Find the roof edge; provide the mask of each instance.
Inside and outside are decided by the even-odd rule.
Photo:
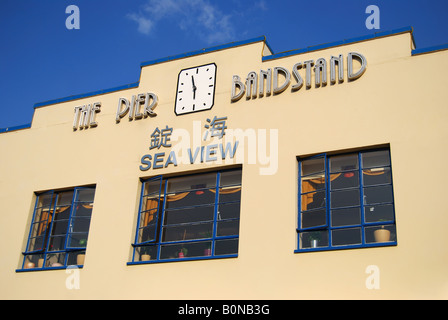
[[[0,134],[2,133],[16,131],[24,129],[28,129],[31,128],[31,123],[23,125],[22,125],[10,127],[4,128],[0,128]]]
[[[413,29],[412,27],[403,27],[405,28],[396,29],[388,31],[380,32],[376,32],[376,33],[358,37],[342,40],[324,44],[312,46],[300,49],[292,50],[275,54],[269,56],[263,57],[263,62],[291,56],[321,50],[335,47],[339,46],[346,45],[369,40],[376,39],[388,36],[396,35],[408,32],[410,32],[414,43],[414,40],[412,35]]]
[[[434,46],[433,46],[425,48],[412,50],[412,56],[420,55],[423,54],[432,53],[445,50],[448,50],[448,43],[440,45]]]
[[[35,109],[41,107],[50,105],[58,103],[70,101],[89,97],[108,93],[119,91],[127,89],[135,88],[139,86],[139,82],[140,81],[128,84],[112,88],[99,90],[92,92],[83,94],[79,94],[66,97],[47,101],[38,103],[37,102],[34,106]]]
[[[242,41],[233,42],[229,43],[208,48],[203,48],[203,49],[185,53],[167,57],[143,62],[140,65],[141,68],[144,67],[161,63],[180,59],[199,55],[236,47],[255,43],[263,41],[267,44],[271,51],[274,52],[271,48],[267,43],[265,35],[258,37]]]

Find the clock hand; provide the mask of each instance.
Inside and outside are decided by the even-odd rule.
[[[193,90],[193,99],[195,99],[195,93],[197,89],[196,85],[195,87],[194,77],[192,76],[191,75],[192,80]]]

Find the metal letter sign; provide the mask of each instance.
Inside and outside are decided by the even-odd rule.
[[[231,91],[231,102],[237,102],[246,94],[246,100],[253,99],[271,95],[271,87],[274,95],[283,93],[289,87],[291,80],[291,72],[295,81],[291,88],[293,92],[300,90],[303,86],[304,82],[307,89],[312,88],[312,78],[314,72],[314,84],[316,88],[328,85],[327,80],[328,64],[326,58],[320,58],[316,60],[310,60],[296,63],[292,68],[292,72],[282,67],[276,67],[272,69],[260,70],[259,76],[255,71],[248,72],[245,83],[243,83],[239,75],[233,75]],[[362,54],[354,52],[349,52],[347,58],[347,80],[352,81],[358,79],[365,73],[367,66],[367,60]],[[331,56],[329,65],[330,71],[330,84],[342,83],[344,80],[344,63],[343,56],[341,53],[338,57]],[[360,67],[355,71],[354,61],[360,62]],[[301,75],[299,69],[305,69],[305,74],[304,79]]]

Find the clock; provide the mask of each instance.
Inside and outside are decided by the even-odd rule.
[[[180,115],[205,110],[209,110],[213,107],[216,82],[216,74],[217,68],[216,64],[213,63],[204,65],[181,70],[178,77],[177,91],[176,95],[175,110],[176,115]]]

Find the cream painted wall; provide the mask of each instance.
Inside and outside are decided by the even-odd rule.
[[[32,128],[0,134],[1,166],[0,189],[1,299],[335,299],[448,299],[448,278],[446,274],[448,234],[446,230],[448,211],[444,205],[448,130],[446,124],[448,114],[445,76],[448,72],[448,51],[411,56],[411,33],[395,35],[262,62],[264,41],[143,67],[139,87],[36,108]],[[226,164],[185,164],[144,172],[139,170],[141,156],[149,152],[150,135],[157,126],[193,131],[195,120],[203,128],[206,118],[226,116],[228,129],[267,129],[268,137],[278,129],[278,169],[273,175],[260,175],[260,169],[268,165],[250,163],[248,142],[236,152],[244,159],[235,159],[232,164],[243,164],[239,258],[127,266],[134,237],[140,190],[140,178],[160,174],[176,174],[222,167]],[[356,249],[295,254],[297,214],[297,156],[390,144],[393,175],[398,245],[391,247]],[[26,244],[36,191],[97,184],[85,264],[80,273],[80,290],[67,290],[66,281],[70,275],[64,270],[16,273]],[[237,74],[244,80],[250,71],[279,67],[291,70],[295,63],[338,55],[352,51],[364,54],[368,64],[365,74],[357,80],[343,83],[291,92],[291,87],[281,94],[230,103],[232,76]],[[175,116],[174,105],[178,72],[182,69],[213,62],[218,66],[215,105],[211,111]],[[118,98],[151,91],[158,95],[157,117],[131,121],[124,118],[117,125],[115,118]],[[72,125],[75,106],[98,101],[102,103],[101,112],[97,114],[98,127],[73,132]],[[380,268],[380,290],[366,289],[366,268],[371,264]]]

